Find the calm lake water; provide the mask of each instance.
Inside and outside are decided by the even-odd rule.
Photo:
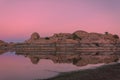
[[[99,66],[103,65],[104,64],[89,65],[81,67],[80,66],[72,65],[74,64],[70,62],[72,61],[64,60],[60,59],[60,60],[53,56],[49,55],[47,57],[44,55],[37,55],[33,56],[27,55],[16,55],[16,53],[14,52],[5,52],[0,55],[0,80],[31,80],[40,79],[44,79],[56,76],[57,75],[62,72],[66,72],[78,70],[83,69],[93,68]]]

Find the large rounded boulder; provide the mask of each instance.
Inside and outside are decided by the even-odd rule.
[[[27,43],[30,43],[35,42],[35,41],[40,39],[40,37],[39,33],[35,32],[33,34],[32,32],[30,39],[24,41]]]
[[[40,35],[36,32],[34,32],[31,36],[31,40],[38,40],[40,37]]]
[[[84,31],[80,30],[79,30],[73,33],[73,39],[82,39],[88,36],[88,33]]]

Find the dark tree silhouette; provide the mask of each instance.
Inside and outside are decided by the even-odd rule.
[[[47,40],[51,39],[49,37],[45,37],[46,41]]]
[[[106,32],[105,31],[105,35],[108,35],[110,33]]]

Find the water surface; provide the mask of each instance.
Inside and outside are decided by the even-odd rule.
[[[64,57],[66,56],[61,56],[63,57],[59,59],[59,57],[55,57],[55,55],[37,55],[39,54],[33,55],[26,55],[28,54],[18,55],[17,53],[13,52],[5,52],[0,55],[0,80],[29,80],[40,79],[44,79],[56,76],[57,75],[60,73],[64,72],[73,71],[81,69],[86,69],[91,68],[102,65],[104,64],[96,65],[88,65],[84,67],[83,65],[83,67],[74,65],[71,61],[72,58],[69,55],[69,59],[66,60]]]

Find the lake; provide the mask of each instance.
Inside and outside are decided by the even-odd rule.
[[[104,65],[104,63],[98,64],[93,64],[95,65],[90,64],[85,66],[82,66],[78,65],[78,61],[81,59],[78,57],[77,56],[79,55],[58,55],[52,54],[54,55],[49,54],[45,55],[46,54],[18,54],[15,52],[3,52],[5,53],[1,53],[0,58],[0,80],[28,80],[43,79],[50,78],[56,76],[61,73],[64,72],[74,71],[76,70],[92,68],[98,67]]]

